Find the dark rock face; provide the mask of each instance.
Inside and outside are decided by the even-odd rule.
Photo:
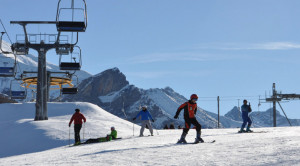
[[[90,102],[96,104],[107,111],[113,114],[122,118],[126,119],[126,114],[132,105],[140,99],[141,95],[141,91],[136,87],[132,85],[129,85],[129,83],[126,79],[125,75],[118,70],[117,68],[113,68],[100,73],[94,76],[88,78],[82,81],[78,87],[79,91],[77,95],[69,95],[64,97],[62,101],[79,101]],[[123,109],[125,111],[125,115],[124,113]]]

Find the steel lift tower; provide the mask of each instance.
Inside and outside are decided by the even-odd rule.
[[[37,87],[36,112],[34,120],[38,121],[39,120],[47,120],[48,118],[47,104],[49,93],[49,88],[47,79],[46,60],[46,56],[47,52],[51,49],[56,49],[56,54],[65,54],[73,51],[74,46],[78,43],[78,32],[85,32],[87,25],[87,19],[86,4],[85,0],[82,0],[84,7],[82,8],[74,8],[74,0],[71,0],[71,7],[65,8],[60,7],[61,0],[59,0],[58,3],[56,21],[11,21],[10,24],[18,24],[22,26],[24,31],[24,35],[25,37],[24,42],[17,42],[12,44],[12,51],[17,55],[21,55],[28,54],[29,48],[36,50],[38,53],[38,71],[37,78],[38,76]],[[33,34],[27,34],[26,26],[30,24],[52,24],[56,25],[58,34],[55,35],[56,41],[54,42],[45,43],[45,41],[41,39],[39,42],[35,43],[29,41],[28,36]],[[77,10],[83,11],[83,19],[78,21],[74,19],[73,14],[70,20],[62,20],[61,13],[66,10],[73,13]],[[60,42],[61,32],[75,32],[77,35],[75,43],[64,43]],[[41,36],[41,34],[36,34]],[[43,34],[44,36],[48,34]]]
[[[300,94],[287,94],[277,93],[275,86],[275,83],[273,83],[272,90],[273,93],[271,97],[270,98],[266,98],[267,103],[268,102],[272,102],[273,104],[273,127],[276,127],[277,126],[276,121],[276,104],[277,102],[283,112],[286,118],[290,125],[291,127],[291,124],[280,103],[280,101],[285,100],[296,99],[300,99]]]

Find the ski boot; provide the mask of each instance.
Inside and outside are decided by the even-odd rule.
[[[238,132],[238,133],[242,133],[246,132],[246,129],[245,131],[242,127]]]
[[[188,142],[184,139],[186,138],[182,138],[180,139],[179,139],[177,143],[179,144],[182,143],[186,144]]]
[[[182,143],[186,144],[187,142],[185,139],[185,138],[187,134],[183,132],[180,139],[179,139],[177,143]]]
[[[204,141],[201,137],[197,137],[196,139],[195,137],[195,143],[194,141],[195,144],[199,143],[203,143]]]
[[[203,143],[204,141],[201,137],[201,131],[196,133],[196,138],[194,143]]]
[[[249,125],[246,130],[246,132],[253,132],[252,129],[251,131]]]

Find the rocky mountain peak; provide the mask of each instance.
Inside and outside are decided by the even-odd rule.
[[[241,121],[242,120],[241,115],[241,114],[238,107],[236,106],[234,106],[229,112],[225,114],[225,117],[238,121]]]
[[[129,85],[129,83],[126,79],[126,77],[123,73],[122,74],[118,68],[113,68],[104,71],[85,80],[80,84],[79,90],[83,90],[85,94],[94,94],[97,96],[103,96],[115,91],[117,91],[121,89],[127,85]]]

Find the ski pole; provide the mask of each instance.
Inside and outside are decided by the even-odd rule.
[[[158,136],[159,134],[159,133],[157,129],[155,129],[157,133]]]
[[[134,122],[133,124],[133,137],[134,135]]]
[[[85,123],[84,121],[83,133],[83,141],[84,143],[84,139],[85,127]]]
[[[70,130],[71,127],[69,125],[69,147],[70,145],[70,132],[71,128]]]

